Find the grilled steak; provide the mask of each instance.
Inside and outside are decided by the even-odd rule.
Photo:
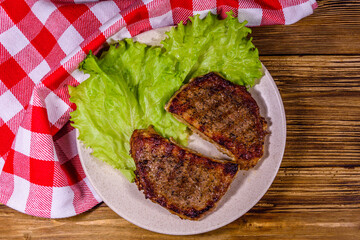
[[[198,220],[215,207],[218,202],[226,192],[235,176],[238,170],[238,165],[228,161],[219,161],[208,158],[195,153],[178,145],[174,141],[164,138],[156,133],[152,126],[147,129],[139,130],[135,130],[132,135],[130,142],[131,149],[130,153],[136,163],[135,180],[139,190],[143,190],[145,197],[162,206],[171,212],[184,219]]]
[[[239,164],[241,169],[248,169],[256,165],[263,154],[264,139],[267,133],[266,129],[267,125],[265,119],[260,116],[258,105],[244,86],[234,84],[214,73],[210,73],[203,76],[192,79],[189,83],[185,85],[170,99],[165,108],[168,112],[172,113],[175,117],[189,126],[194,131],[207,140],[215,144],[219,150],[228,155]]]

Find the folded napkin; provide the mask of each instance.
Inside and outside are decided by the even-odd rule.
[[[75,131],[69,123],[69,113],[77,107],[69,101],[68,85],[76,86],[84,80],[75,70],[90,50],[97,50],[109,37],[118,32],[121,37],[132,37],[147,30],[176,24],[192,15],[198,14],[205,15],[210,11],[225,17],[227,12],[231,10],[240,21],[247,20],[249,26],[255,26],[275,24],[291,24],[312,13],[317,6],[316,0],[248,0],[242,1],[228,0],[184,1],[159,0],[125,1],[118,0],[108,1],[93,1],[5,0],[0,2],[0,202],[23,213],[48,218],[68,217],[84,212],[102,201],[93,189],[82,168],[76,148]]]

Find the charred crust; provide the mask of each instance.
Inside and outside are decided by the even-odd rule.
[[[239,167],[238,164],[232,163],[226,163],[224,167],[224,174],[226,175],[230,175],[235,176],[238,171]]]
[[[134,132],[131,139],[131,152],[136,164],[135,178],[135,182],[139,190],[143,192],[146,198],[160,205],[183,219],[198,220],[211,210],[215,208],[217,203],[226,192],[232,181],[237,171],[236,164],[217,161],[197,154],[170,141],[160,136],[152,129],[145,129]]]
[[[247,169],[256,165],[257,161],[262,157],[265,137],[268,133],[266,120],[260,114],[259,108],[255,100],[247,90],[245,86],[241,86],[233,83],[225,79],[217,73],[207,73],[209,74],[192,79],[177,92],[167,104],[166,110],[173,114],[178,119],[207,140],[215,144],[219,150],[231,157],[233,161],[238,163],[241,169]]]

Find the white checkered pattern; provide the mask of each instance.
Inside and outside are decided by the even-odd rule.
[[[19,127],[17,134],[15,138],[15,143],[14,150],[27,156],[31,155],[30,154],[31,135],[31,131],[21,127]]]
[[[0,42],[7,50],[12,56],[14,56],[30,43],[29,42],[29,41],[18,28],[17,26],[13,26],[8,30],[0,34]]]
[[[58,43],[67,56],[69,54],[77,47],[82,43],[84,39],[81,36],[73,26],[69,26],[66,30],[61,36],[58,40]]]
[[[260,8],[246,8],[244,9],[239,9],[238,11],[238,15],[239,21],[243,21],[247,20],[248,21],[248,25],[253,26],[257,26],[261,24],[262,18],[262,9]]]
[[[41,0],[36,2],[35,2],[31,10],[42,23],[44,26],[46,22],[46,21],[55,10],[57,9],[55,5],[49,1]]]
[[[49,66],[46,61],[47,60],[44,60],[30,72],[28,76],[29,76],[34,83],[35,85],[41,82],[41,79],[51,70]]]
[[[30,182],[22,178],[15,175],[14,178],[14,189],[13,193],[7,203],[8,206],[17,210],[21,212],[25,212],[27,202],[30,189]]]
[[[72,203],[74,198],[74,193],[71,188],[71,187],[67,186],[65,187],[54,187],[53,189],[53,193],[51,215],[52,218],[55,218],[64,214],[64,213],[69,216],[76,215],[76,212],[74,207]]]
[[[107,21],[111,19],[118,14],[120,10],[117,6],[113,1],[105,1],[97,4],[90,8],[90,9],[94,14],[101,24],[105,24]]]
[[[9,89],[8,91],[7,91],[1,95],[0,96],[0,109],[1,109],[0,113],[0,117],[2,120],[2,121],[6,122],[13,118],[16,114],[20,112],[23,108],[21,104],[17,99],[12,93]]]
[[[69,106],[60,98],[55,93],[51,92],[46,96],[45,101],[45,103],[48,115],[48,119],[50,123],[55,124],[64,113],[68,110]]]

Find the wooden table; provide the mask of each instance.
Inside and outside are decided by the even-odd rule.
[[[282,164],[275,181],[261,201],[246,214],[232,223],[220,229],[203,234],[187,237],[191,239],[301,239],[360,239],[360,1],[320,0],[314,14],[291,26],[274,26],[253,28],[254,41],[261,55],[261,60],[273,76],[282,96],[287,118],[287,144]],[[15,238],[80,239],[106,239],[110,238],[127,239],[181,239],[185,237],[163,235],[144,230],[128,222],[117,215],[103,203],[88,212],[72,218],[55,220],[38,218],[22,214],[0,204],[0,238],[9,239]]]

